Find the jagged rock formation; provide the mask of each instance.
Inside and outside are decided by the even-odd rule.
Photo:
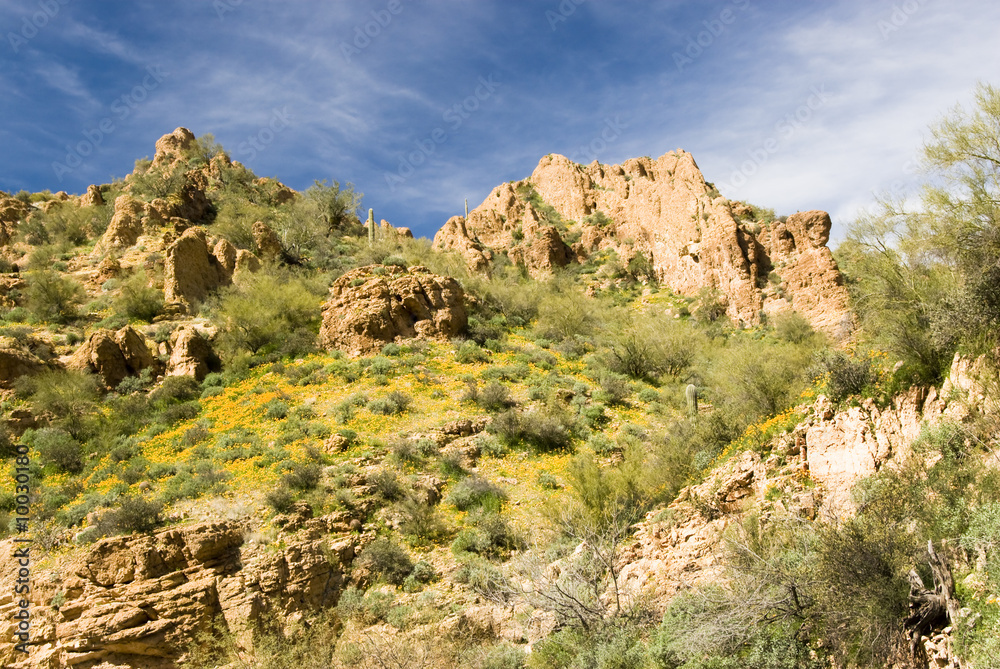
[[[195,136],[188,128],[179,127],[171,133],[163,136],[155,142],[155,153],[152,163],[152,168],[171,168],[184,159],[186,153],[192,149],[196,140]]]
[[[4,617],[4,634],[0,644],[0,662],[7,667],[89,667],[100,662],[137,669],[172,669],[195,637],[217,623],[238,635],[243,643],[252,643],[251,627],[261,616],[273,611],[276,621],[293,619],[336,603],[344,584],[344,570],[354,559],[353,541],[320,539],[334,525],[327,517],[302,521],[313,533],[291,539],[281,551],[266,550],[263,546],[245,544],[244,529],[234,522],[207,523],[167,529],[153,534],[100,539],[90,550],[72,562],[33,575],[31,652],[27,660],[12,648],[10,626],[16,606],[12,588],[17,569],[13,540],[0,541],[3,551],[3,593],[0,597],[0,612]]]
[[[31,210],[29,205],[15,198],[0,195],[0,247],[9,245],[16,233],[19,222],[25,218]]]
[[[94,206],[101,206],[105,204],[105,201],[100,187],[96,185],[89,185],[86,193],[80,196],[79,202],[79,206],[83,207]]]
[[[211,292],[231,282],[232,273],[226,269],[226,246],[222,247],[222,263],[209,247],[205,232],[202,228],[189,228],[167,248],[165,264],[164,293],[166,302],[183,305],[185,309],[190,310],[205,300]],[[233,268],[236,262],[234,257]]]
[[[816,327],[840,340],[846,337],[853,325],[841,276],[827,245],[831,219],[823,212],[807,212],[791,216],[785,221],[753,221],[749,208],[726,200],[704,179],[691,154],[678,150],[655,159],[635,158],[618,165],[579,165],[560,155],[545,156],[527,180],[498,185],[462,226],[452,218],[435,237],[435,248],[459,250],[472,268],[481,269],[486,250],[507,252],[536,276],[601,249],[614,249],[626,264],[639,254],[648,257],[657,279],[678,293],[695,295],[705,288],[717,289],[726,301],[728,315],[735,321],[751,324],[759,322],[762,313],[773,314],[792,308],[802,313]],[[569,231],[579,236],[570,253],[563,239]],[[551,207],[559,220],[553,221]]]
[[[273,259],[280,258],[282,254],[282,247],[280,239],[277,235],[271,228],[261,221],[256,221],[252,227],[252,233],[255,245],[262,258],[269,259]]]
[[[127,193],[117,197],[114,204],[114,212],[108,227],[99,243],[98,247],[102,252],[112,248],[127,248],[134,245],[143,232],[147,206]]]
[[[221,361],[214,351],[209,339],[193,326],[188,326],[175,330],[170,339],[170,356],[167,362],[166,376],[191,376],[200,382],[211,372],[217,372],[221,370]]]
[[[476,236],[468,231],[465,218],[460,216],[454,216],[447,221],[434,237],[433,249],[437,251],[454,250],[460,254],[468,267],[474,272],[485,272],[492,260],[492,252],[488,250]]]
[[[320,343],[324,348],[343,350],[354,356],[378,351],[386,344],[398,338],[405,339],[415,337],[449,339],[463,331],[468,323],[463,290],[453,278],[436,275],[426,268],[417,266],[409,268],[375,265],[352,270],[336,280],[331,288],[330,297],[323,307],[323,322],[320,334]]]
[[[67,362],[66,368],[92,372],[99,375],[106,388],[116,388],[126,377],[139,375],[144,369],[150,368],[155,371],[159,364],[143,337],[129,325],[115,332],[104,329],[97,330],[73,354]]]
[[[36,355],[6,338],[0,340],[0,388],[8,389],[13,387],[18,378],[36,374],[48,369],[46,363]]]

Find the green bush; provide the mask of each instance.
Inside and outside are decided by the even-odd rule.
[[[146,533],[157,527],[162,522],[161,513],[164,506],[161,502],[138,497],[127,497],[119,502],[118,508],[106,512],[102,515],[98,525],[99,530],[104,534]]]
[[[405,579],[413,571],[414,565],[407,552],[390,538],[382,536],[375,539],[364,548],[358,555],[354,564],[355,569],[365,569],[374,576],[395,585],[401,585]]]
[[[310,490],[316,488],[322,475],[322,469],[319,464],[314,462],[308,463],[294,462],[287,473],[283,477],[284,484],[293,489],[302,490]]]
[[[25,292],[28,307],[40,320],[60,323],[66,323],[78,316],[78,308],[85,298],[85,292],[79,283],[52,270],[31,270],[25,278],[26,284]]]
[[[395,415],[404,413],[412,401],[411,397],[399,391],[392,391],[386,397],[374,400],[368,403],[367,408],[374,413],[382,415]]]
[[[512,398],[508,387],[496,381],[490,381],[478,394],[476,401],[478,405],[487,411],[492,412],[498,412],[509,408],[515,404]]]
[[[81,445],[65,430],[58,428],[42,428],[33,433],[30,442],[38,451],[44,464],[51,464],[63,471],[74,474],[81,472],[84,466],[81,450]]]
[[[112,308],[115,313],[134,319],[150,322],[163,311],[164,305],[163,291],[149,285],[149,281],[145,272],[140,270],[121,283],[118,288],[118,293],[112,303]]]
[[[507,500],[507,494],[502,488],[485,479],[474,476],[468,476],[454,484],[448,494],[445,500],[460,510],[464,511],[474,508],[481,507],[498,512],[503,502]]]

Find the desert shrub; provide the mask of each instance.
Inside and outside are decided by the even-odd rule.
[[[503,516],[494,511],[482,509],[474,511],[469,517],[470,527],[461,531],[452,543],[451,549],[457,556],[466,551],[489,559],[507,559],[512,551],[524,548],[526,544],[523,538],[511,527]]]
[[[98,526],[101,532],[105,534],[122,534],[138,532],[142,533],[147,532],[157,527],[162,522],[161,513],[164,505],[160,502],[139,497],[127,497],[120,501],[118,508],[106,512],[101,516]]]
[[[149,285],[149,281],[145,272],[140,270],[120,283],[117,294],[112,302],[112,308],[115,313],[134,319],[150,322],[164,309],[163,291]]]
[[[291,509],[294,501],[294,495],[288,487],[283,485],[268,491],[265,495],[265,500],[269,506],[273,508],[278,513],[285,513]]]
[[[318,484],[322,474],[322,469],[319,464],[314,462],[308,463],[294,462],[282,479],[285,485],[293,489],[302,490],[310,490],[315,488]]]
[[[19,394],[26,395],[32,410],[37,415],[49,414],[53,416],[52,426],[63,428],[75,438],[81,441],[92,426],[99,396],[96,378],[92,375],[68,371],[54,370],[30,377],[21,377],[16,383]]]
[[[445,500],[463,511],[478,507],[481,507],[498,512],[503,502],[508,498],[506,492],[500,487],[485,479],[470,475],[453,485]]]
[[[828,350],[816,354],[814,364],[810,371],[811,375],[824,377],[826,381],[827,394],[833,402],[841,402],[852,396],[863,396],[877,380],[877,372],[870,358],[846,354],[842,351]]]
[[[484,380],[501,380],[511,382],[523,380],[530,376],[531,372],[530,367],[522,362],[514,365],[504,365],[492,366],[483,371],[481,375]]]
[[[414,565],[408,553],[400,546],[391,539],[383,536],[375,539],[360,552],[355,562],[355,568],[365,569],[374,576],[395,585],[401,585],[405,579],[412,572]]]
[[[287,403],[281,400],[276,399],[270,401],[264,405],[265,415],[268,419],[279,420],[286,418],[289,411],[289,407]]]
[[[561,292],[550,296],[545,302],[545,308],[540,311],[534,328],[538,336],[559,342],[577,337],[588,337],[595,333],[601,322],[602,304],[596,300],[585,295],[574,287],[567,287]]]
[[[605,402],[611,406],[626,405],[628,397],[633,393],[633,387],[623,376],[609,373],[601,375],[599,382],[600,392],[594,398],[600,401]]]
[[[408,498],[401,501],[394,507],[399,516],[399,528],[402,533],[407,536],[412,545],[425,545],[438,542],[450,534],[450,529],[435,507]]]
[[[372,401],[368,403],[367,408],[374,413],[382,415],[395,415],[404,413],[412,401],[411,397],[399,391],[392,391],[387,396]]]
[[[649,313],[634,314],[629,312],[622,312],[617,316],[610,333],[606,336],[608,351],[601,356],[605,366],[613,372],[637,379],[654,381],[661,375],[678,376],[689,368],[702,344],[702,337],[690,323]]]
[[[65,430],[58,428],[43,428],[36,431],[31,437],[30,442],[39,452],[43,463],[53,465],[63,472],[78,473],[83,470],[84,464],[81,452],[81,445]]]
[[[179,466],[174,474],[164,484],[162,491],[162,501],[168,504],[180,499],[199,497],[204,494],[221,492],[224,488],[224,482],[231,476],[225,471],[218,468],[216,464],[210,461],[201,461],[191,465]]]
[[[232,286],[222,289],[213,304],[212,311],[222,330],[219,340],[220,350],[229,358],[248,353],[255,356],[270,353],[281,355],[301,354],[314,350],[320,321],[320,304],[326,292],[325,287],[317,280],[307,280],[287,273],[262,271],[255,273],[244,273],[239,275]]]
[[[514,403],[508,387],[496,381],[490,381],[478,394],[476,401],[478,405],[487,411],[492,412],[502,411],[511,407]]]
[[[25,278],[26,282],[25,294],[28,308],[41,320],[59,323],[65,323],[77,317],[78,308],[85,298],[85,293],[82,286],[71,278],[61,276],[58,272],[46,269],[31,270]]]
[[[355,393],[339,403],[335,406],[334,411],[340,423],[346,423],[353,419],[357,407],[365,407],[368,403],[368,399],[363,393]]]
[[[399,500],[403,498],[405,492],[397,474],[390,469],[381,469],[368,476],[367,481],[368,485],[372,486],[374,493],[383,500],[391,502]]]
[[[710,379],[712,401],[715,406],[725,405],[751,422],[760,417],[773,415],[793,404],[809,381],[807,371],[811,350],[785,343],[777,343],[760,340],[745,339],[723,350],[714,361]]]

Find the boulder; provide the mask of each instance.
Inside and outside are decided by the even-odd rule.
[[[231,276],[234,272],[236,267],[237,250],[227,239],[221,239],[214,245],[213,254],[225,272]]]
[[[101,206],[105,204],[102,191],[98,185],[89,185],[85,194],[81,195],[79,201],[79,206],[83,207],[94,206]]]
[[[166,376],[191,376],[200,382],[210,373],[220,371],[221,365],[219,358],[215,353],[209,340],[193,326],[177,329],[171,336],[171,353],[167,363]]]
[[[17,231],[18,224],[27,217],[31,210],[30,206],[18,199],[2,195],[0,195],[0,246],[4,246],[9,245]]]
[[[277,235],[271,228],[261,221],[256,221],[252,227],[252,233],[255,245],[262,258],[269,259],[275,259],[280,258],[283,252],[281,242]]]
[[[468,323],[463,289],[454,278],[432,274],[426,267],[405,268],[375,265],[353,270],[338,278],[332,286],[329,299],[324,306],[320,341],[323,348],[344,350],[353,356],[376,352],[393,340],[418,337],[448,340],[462,332]]]
[[[245,271],[250,272],[255,272],[259,270],[261,266],[261,262],[254,254],[249,251],[241,249],[237,251],[234,267],[234,274]]]
[[[157,168],[172,167],[178,162],[184,159],[185,154],[192,148],[196,140],[195,136],[188,128],[179,127],[171,133],[163,136],[155,143],[156,151],[150,168]]]
[[[554,226],[541,226],[535,229],[531,239],[524,245],[515,247],[510,254],[512,260],[525,266],[533,277],[540,278],[551,273],[554,268],[564,267],[576,259],[576,255],[570,247],[565,244]]]
[[[10,389],[19,378],[40,373],[48,368],[44,361],[32,353],[8,342],[0,342],[0,388]]]
[[[115,199],[113,215],[108,227],[103,236],[99,245],[101,252],[113,248],[127,248],[134,245],[143,231],[143,218],[146,213],[143,203],[127,194],[122,194]]]
[[[156,369],[159,363],[146,343],[144,338],[129,325],[116,332],[101,329],[93,333],[72,355],[66,363],[67,368],[82,371],[87,371],[97,374],[107,388],[116,388],[126,377],[139,375],[146,368]]]
[[[215,255],[210,251],[204,230],[196,227],[185,230],[183,234],[169,246],[166,253],[164,286],[165,302],[180,304],[190,311],[207,298],[209,294],[221,286],[230,283],[231,275]]]

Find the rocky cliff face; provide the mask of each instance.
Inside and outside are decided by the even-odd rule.
[[[604,249],[614,249],[626,263],[639,254],[651,261],[657,279],[677,292],[692,296],[706,288],[719,290],[727,305],[727,313],[733,320],[748,324],[759,323],[762,314],[774,314],[793,309],[805,316],[815,327],[840,340],[852,329],[847,294],[827,243],[831,222],[826,212],[815,211],[796,214],[783,221],[756,221],[751,209],[723,198],[704,178],[690,153],[675,151],[656,159],[636,158],[619,165],[579,165],[560,155],[545,156],[528,179],[499,185],[462,225],[451,219],[435,237],[435,248],[458,250],[474,270],[480,271],[490,251],[507,251],[512,259],[525,265],[536,276]],[[564,227],[553,226],[548,206],[554,210]],[[565,243],[565,238],[580,238],[571,248]]]
[[[249,641],[253,625],[269,614],[282,621],[294,620],[324,607],[335,605],[344,584],[344,570],[354,558],[354,543],[323,537],[331,528],[330,517],[302,521],[308,527],[279,552],[245,542],[243,528],[233,522],[212,522],[168,529],[155,534],[101,539],[77,560],[33,573],[31,652],[27,659],[10,644],[16,602],[12,594],[16,563],[13,540],[0,541],[4,563],[4,594],[0,598],[0,612],[5,622],[0,648],[0,659],[5,667],[57,668],[70,667],[89,668],[105,661],[117,667],[150,669],[173,668],[199,633],[208,633],[216,624]]]

